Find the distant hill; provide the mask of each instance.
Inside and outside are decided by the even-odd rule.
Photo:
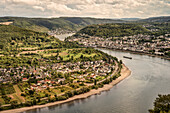
[[[13,22],[13,24],[12,25],[27,29],[28,29],[41,32],[46,32],[52,29],[60,28],[69,29],[77,29],[78,26],[68,21],[62,19],[56,18],[32,18],[16,17],[1,17],[0,20],[0,22]]]
[[[128,21],[136,21],[141,19],[139,18],[121,18],[121,20]]]
[[[91,25],[84,28],[77,32],[75,35],[76,36],[82,35],[97,36],[105,38],[112,37],[116,37],[127,36],[139,34],[146,34],[150,33],[150,31],[140,25],[132,24],[122,24],[118,23],[116,24],[111,24],[95,25]]]
[[[29,48],[46,49],[61,48],[63,47],[68,48],[77,47],[79,46],[73,43],[63,42],[56,38],[48,35],[47,33],[36,32],[31,30],[29,30],[15,26],[11,25],[0,25],[0,53],[4,52],[13,53],[18,52],[18,49],[21,48]]]
[[[170,16],[163,16],[161,17],[153,17],[145,19],[142,19],[137,22],[170,22]]]
[[[2,45],[4,45],[4,46],[9,42],[13,40],[13,38],[16,39],[19,37],[28,37],[32,36],[37,35],[40,33],[29,30],[20,28],[15,26],[7,25],[0,25],[0,42],[1,48],[3,48]]]
[[[88,25],[95,24],[112,23],[120,23],[124,22],[123,20],[119,20],[105,19],[87,18],[75,17],[68,17],[52,18],[33,18],[17,17],[0,17],[0,22],[13,22],[12,25],[17,26],[19,27],[28,29],[41,32],[46,32],[50,30],[55,30],[53,29],[61,28],[71,30],[78,30]]]
[[[85,26],[94,24],[98,24],[111,23],[122,23],[125,21],[118,19],[101,19],[86,17],[60,17],[60,18],[71,22],[75,24]]]
[[[59,28],[67,30],[77,31],[88,25],[98,24],[115,23],[129,23],[133,22],[137,23],[146,22],[170,22],[170,16],[166,16],[168,17],[155,17],[144,19],[135,18],[131,18],[113,19],[101,19],[97,18],[83,17],[69,17],[51,18],[35,18],[17,17],[0,17],[0,23],[7,23],[12,22],[9,24],[23,28],[40,32],[46,32],[52,30],[58,29]]]

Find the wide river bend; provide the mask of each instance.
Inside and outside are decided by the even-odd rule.
[[[123,61],[125,64],[132,72],[131,76],[130,76],[115,86],[109,91],[102,92],[100,95],[96,95],[90,96],[91,97],[85,99],[77,100],[64,104],[52,106],[49,107],[32,110],[25,112],[26,113],[148,113],[148,109],[153,107],[153,102],[159,93],[160,94],[166,94],[170,93],[170,61],[155,57],[149,57],[151,56],[133,54],[126,52],[115,51],[106,49],[98,49],[100,50],[111,55],[115,56]],[[132,57],[132,60],[123,58],[123,56],[128,56]]]

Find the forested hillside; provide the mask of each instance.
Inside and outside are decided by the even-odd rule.
[[[88,25],[98,24],[115,23],[131,23],[131,22],[135,23],[139,23],[146,22],[144,23],[157,22],[162,22],[160,23],[170,22],[170,17],[168,16],[166,17],[155,17],[144,19],[133,19],[129,18],[125,19],[101,19],[86,17],[69,17],[51,18],[35,18],[17,17],[0,17],[0,22],[13,22],[12,25],[17,26],[19,27],[28,29],[41,32],[46,32],[52,30],[54,30],[60,28],[67,30],[70,30],[75,31],[79,30],[84,27]],[[130,21],[127,21],[128,20]]]
[[[146,34],[150,33],[150,31],[143,27],[139,25],[131,24],[105,24],[101,25],[94,25],[88,26],[80,30],[75,36],[81,34],[86,34],[92,36],[97,36],[106,38],[111,37],[115,37],[128,36],[138,34]]]
[[[73,43],[63,42],[56,38],[50,36],[46,33],[41,33],[25,29],[10,25],[8,26],[4,25],[0,25],[0,50],[1,54],[11,54],[18,53],[19,49],[39,49],[48,49],[59,48],[66,47],[70,48],[73,47],[77,47],[77,45]]]
[[[121,23],[125,22],[125,21],[118,19],[101,19],[86,17],[81,18],[83,17],[62,17],[60,18],[71,22],[75,24],[85,26],[94,24],[98,24],[111,23]]]
[[[137,20],[140,22],[162,22],[160,23],[166,22],[170,22],[170,16],[164,16],[160,17],[153,17],[145,19]]]
[[[110,23],[119,23],[124,21],[120,20],[104,19],[87,18],[71,17],[52,18],[32,18],[16,17],[1,17],[0,20],[0,22],[13,22],[12,26],[13,25],[23,28],[34,30],[34,31],[45,32],[59,28],[71,30],[75,31],[80,29],[84,27],[85,26],[93,24],[97,24]]]

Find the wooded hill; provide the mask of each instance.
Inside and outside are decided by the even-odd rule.
[[[74,36],[87,35],[92,36],[96,36],[105,38],[112,37],[116,37],[131,36],[139,34],[148,35],[153,35],[157,36],[164,35],[170,33],[170,23],[116,23],[112,24],[108,23],[110,24],[102,24],[94,25],[90,25],[84,28],[77,32]],[[154,30],[156,31],[153,31]]]
[[[170,16],[162,16],[160,17],[152,17],[144,19],[141,19],[137,21],[139,22],[159,22],[163,23],[166,22],[170,22]]]
[[[105,24],[101,25],[94,25],[88,26],[82,29],[78,32],[77,33],[75,36],[77,36],[81,34],[86,34],[92,36],[97,36],[105,38],[112,37],[116,37],[127,36],[139,34],[146,34],[150,33],[150,31],[139,25],[133,24]]]
[[[67,42],[63,42],[56,38],[48,35],[47,33],[43,33],[37,32],[30,30],[25,29],[10,25],[0,25],[0,49],[1,55],[4,52],[10,54],[10,53],[13,54],[13,52],[17,52],[20,48],[30,48],[35,49],[33,48],[40,49],[46,49],[61,48],[63,47],[68,48],[77,47],[79,46],[74,43]]]
[[[113,23],[121,23],[125,21],[121,20],[105,19],[88,18],[80,17],[69,17],[51,18],[34,18],[16,17],[1,17],[0,20],[0,22],[13,22],[13,24],[11,25],[17,26],[19,27],[28,29],[41,32],[46,32],[50,30],[55,30],[53,29],[61,28],[75,31],[80,29],[88,25],[95,24]]]
[[[17,17],[0,17],[0,22],[13,22],[12,25],[27,29],[36,31],[41,32],[46,32],[52,30],[54,30],[58,28],[62,28],[62,29],[75,31],[79,30],[88,25],[98,24],[115,23],[135,23],[141,23],[145,22],[146,23],[151,22],[151,23],[155,22],[162,23],[166,23],[170,22],[170,17],[168,16],[164,16],[166,17],[155,17],[144,19],[135,19],[131,18],[121,19],[102,19],[86,17],[69,17],[51,18],[35,18]]]
[[[4,68],[24,66],[37,66],[51,64],[55,63],[68,62],[89,61],[103,60],[107,60],[108,59],[108,55],[101,52],[92,48],[83,48],[81,47],[75,42],[60,41],[60,40],[52,36],[50,36],[46,33],[42,33],[29,30],[21,28],[11,25],[0,25],[0,68]]]

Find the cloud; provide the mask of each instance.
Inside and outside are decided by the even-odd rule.
[[[45,10],[43,7],[39,6],[33,6],[34,9],[37,9],[43,11]]]
[[[169,0],[0,0],[0,7],[1,13],[0,11],[0,16],[18,16],[39,17],[49,17],[70,16],[86,16],[104,18],[119,18],[138,17],[143,18],[147,17],[158,16],[163,16],[170,15],[170,4]]]

